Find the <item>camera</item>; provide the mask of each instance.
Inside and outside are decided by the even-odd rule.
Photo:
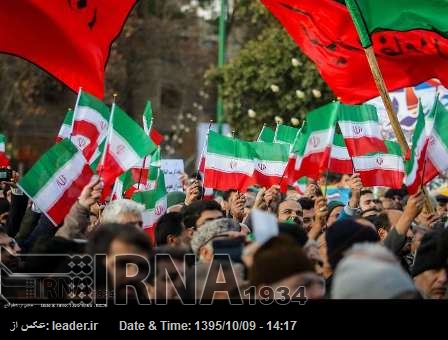
[[[13,175],[11,169],[3,168],[1,168],[0,171],[0,181],[10,181]]]

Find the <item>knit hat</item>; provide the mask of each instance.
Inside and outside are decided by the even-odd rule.
[[[256,252],[253,259],[253,264],[249,271],[249,282],[251,286],[255,286],[263,284],[271,284],[296,274],[314,271],[313,265],[296,241],[286,235],[280,235],[272,238],[260,247]]]
[[[167,206],[168,208],[175,205],[184,203],[186,196],[187,195],[183,192],[178,192],[174,191],[176,192],[169,192],[167,195]]]
[[[413,266],[411,270],[412,274],[414,277],[428,270],[435,269],[448,268],[448,229],[438,229],[426,233],[423,237],[420,245],[417,250]]]
[[[222,218],[214,220],[205,223],[196,231],[195,231],[191,240],[191,247],[194,253],[198,256],[199,248],[211,241],[215,237],[221,234],[224,234],[230,231],[240,231],[241,229],[240,225],[232,219],[226,218]]]
[[[378,244],[369,244],[364,247],[373,247],[380,256],[371,256],[367,254],[350,254],[340,261],[333,278],[331,296],[334,299],[390,299],[397,298],[404,293],[413,292],[417,292],[412,280],[395,259],[393,254],[384,247]],[[392,261],[387,258],[391,257]]]
[[[328,261],[333,271],[341,259],[343,258],[345,251],[352,247],[355,243],[370,242],[379,242],[380,240],[377,232],[372,227],[360,224],[350,219],[346,220],[336,221],[325,233],[327,248],[327,253]]]
[[[346,205],[343,202],[339,201],[330,201],[327,205],[328,215],[326,216],[330,216],[332,211],[337,207],[343,207]]]

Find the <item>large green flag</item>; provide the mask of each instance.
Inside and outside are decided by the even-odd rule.
[[[407,31],[420,29],[425,30],[434,31],[446,37],[448,36],[448,20],[446,19],[448,14],[448,0],[345,0],[359,34],[363,48],[373,45],[369,36],[374,32],[386,30],[403,31]]]

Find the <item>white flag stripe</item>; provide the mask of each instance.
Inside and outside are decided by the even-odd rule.
[[[286,168],[287,162],[273,161],[258,160],[254,159],[255,165],[255,170],[256,170],[260,173],[267,176],[283,176],[285,168]]]
[[[107,133],[108,122],[99,112],[87,106],[80,106],[75,110],[74,117],[75,121],[85,121],[95,126],[101,136],[100,138],[101,142]]]
[[[341,131],[345,138],[357,138],[368,137],[377,138],[383,140],[381,132],[381,128],[378,122],[374,121],[355,122],[351,121],[338,121],[339,126]]]
[[[154,208],[152,209],[145,210],[142,214],[143,223],[144,227],[148,227],[154,225],[162,215],[166,212],[167,206],[167,198],[168,197],[164,196],[157,201]],[[158,214],[155,213],[157,212]]]
[[[5,143],[1,142],[0,145],[0,152],[5,152],[6,148],[5,147]]]
[[[59,134],[58,132],[58,137],[66,138],[70,136],[72,128],[70,125],[64,124],[63,124],[60,129]],[[0,146],[0,151],[2,151],[1,148]]]
[[[126,170],[132,167],[137,166],[142,164],[143,160],[134,150],[127,140],[118,133],[113,129],[111,138],[109,142],[109,152],[119,165],[122,169]]]
[[[428,149],[428,157],[439,172],[442,172],[448,169],[448,157],[444,156],[448,154],[448,151],[445,145],[436,132],[434,129],[430,138]]]
[[[353,163],[356,171],[365,171],[381,169],[384,170],[392,170],[397,171],[404,172],[404,168],[403,159],[399,156],[387,154],[376,154],[376,155],[353,157]]]
[[[332,142],[334,135],[334,128],[329,128],[331,129],[316,131],[312,132],[308,139],[307,143],[303,157],[305,157],[311,154],[316,153],[324,152],[327,147],[332,144]]]
[[[244,159],[240,158],[235,158],[216,154],[208,153],[206,156],[205,169],[210,169],[222,172],[229,173],[241,173],[252,177],[254,170],[254,164],[253,160]]]
[[[81,152],[77,152],[69,161],[62,166],[40,190],[33,199],[41,211],[48,211],[60,198],[64,193],[81,174],[86,163],[85,159]]]
[[[331,158],[335,159],[344,160],[349,160],[351,159],[349,155],[348,151],[346,147],[341,147],[336,145],[332,145],[331,154]]]

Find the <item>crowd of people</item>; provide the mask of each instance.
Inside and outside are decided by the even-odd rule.
[[[289,299],[447,299],[448,273],[448,232],[447,228],[448,196],[431,195],[435,211],[431,212],[424,208],[425,196],[423,192],[409,196],[405,189],[372,190],[363,187],[359,175],[331,176],[334,186],[348,193],[347,197],[329,199],[327,183],[330,176],[323,177],[321,182],[309,182],[303,194],[291,187],[283,194],[277,185],[269,188],[251,187],[245,194],[237,191],[215,192],[214,199],[204,198],[201,180],[196,174],[184,179],[184,192],[169,192],[167,212],[158,221],[150,235],[142,229],[143,205],[123,198],[103,204],[99,201],[103,187],[99,177],[95,176],[84,189],[62,224],[56,228],[15,185],[17,173],[12,181],[2,183],[0,242],[2,263],[14,273],[44,273],[49,279],[67,267],[67,258],[37,256],[42,254],[105,255],[96,259],[95,280],[90,296],[103,294],[109,299],[190,299],[194,300],[255,298],[260,300]],[[268,240],[258,241],[253,230],[263,221],[252,218],[259,209],[275,216],[277,221],[276,230]],[[26,303],[25,288],[14,287],[7,290],[9,298]],[[68,296],[56,296],[62,300]]]

